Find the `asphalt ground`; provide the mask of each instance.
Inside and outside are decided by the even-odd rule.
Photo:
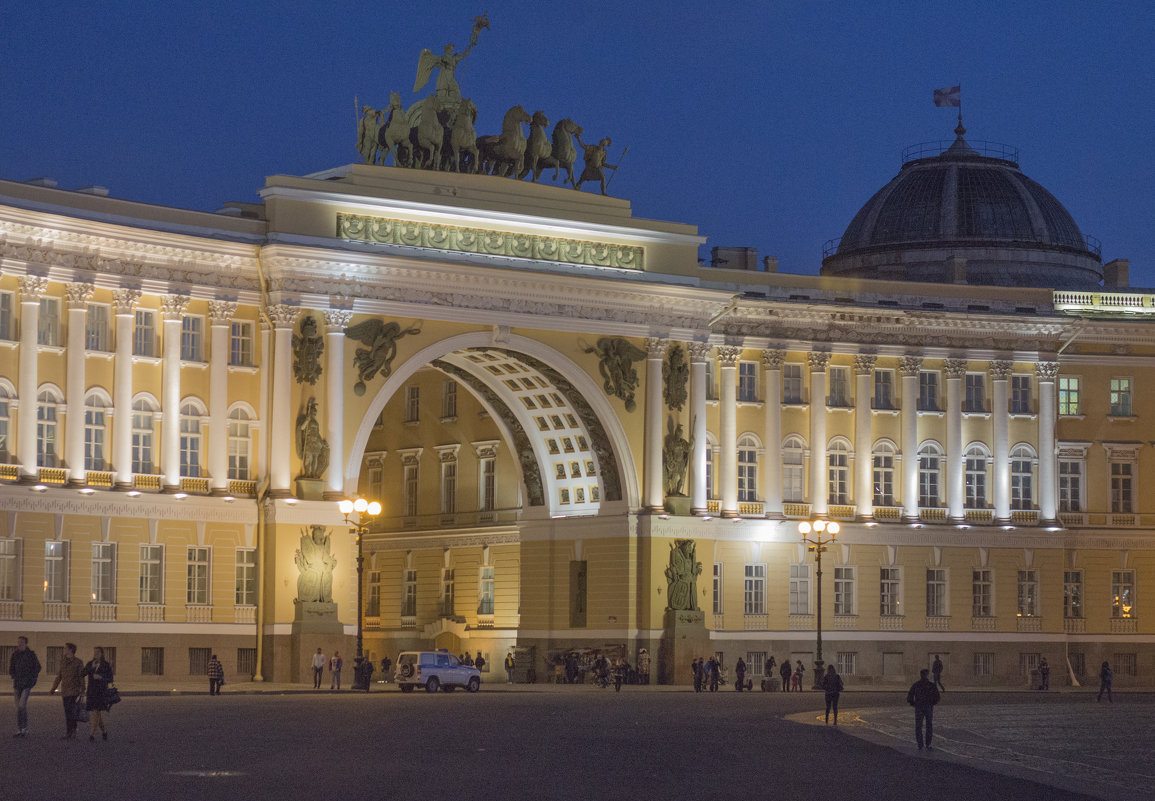
[[[64,740],[60,698],[33,695],[29,738],[0,738],[0,799],[410,799],[727,799],[765,797],[794,801],[864,799],[1067,801],[1080,798],[1151,799],[1155,748],[1151,726],[1155,696],[1117,693],[1114,705],[1097,704],[1089,693],[946,693],[936,715],[936,749],[931,755],[914,750],[911,713],[899,692],[844,693],[839,728],[821,725],[821,693],[695,693],[681,688],[624,688],[620,694],[590,686],[490,686],[477,693],[402,694],[389,685],[374,685],[372,693],[289,691],[238,684],[218,698],[199,692],[157,695],[125,693],[124,701],[109,714],[109,741]]]

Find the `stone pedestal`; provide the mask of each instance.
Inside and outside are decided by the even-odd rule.
[[[668,496],[665,501],[665,511],[671,515],[680,516],[689,516],[691,513],[691,498],[684,496]]]
[[[353,666],[353,655],[350,637],[345,636],[343,624],[337,619],[338,608],[336,603],[306,602],[294,601],[294,620],[291,627],[288,658],[289,664],[289,677],[275,680],[312,683],[312,658],[319,646],[327,658],[332,656],[335,651],[340,651],[345,663],[343,674],[346,684],[352,680]],[[329,672],[326,666],[324,681],[329,681]]]
[[[324,491],[324,483],[322,479],[306,478],[301,477],[296,479],[296,489],[297,497],[302,500],[310,500],[319,501],[323,500]]]
[[[658,656],[658,681],[663,684],[691,684],[693,679],[691,664],[698,657],[709,657],[712,653],[708,631],[705,626],[705,613],[701,611],[675,610],[667,610],[665,614],[664,631]]]

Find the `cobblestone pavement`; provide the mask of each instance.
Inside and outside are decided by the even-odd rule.
[[[1148,697],[1117,695],[1114,704],[1096,703],[1093,696],[1084,695],[1047,698],[1045,703],[953,704],[947,694],[936,711],[934,725],[934,756],[922,754],[921,758],[948,759],[985,770],[1028,779],[1114,801],[1152,797],[1155,780],[1155,703]],[[913,729],[913,712],[908,705],[843,709],[839,722],[842,732],[917,755]],[[799,722],[822,725],[824,717],[810,712],[786,716]]]

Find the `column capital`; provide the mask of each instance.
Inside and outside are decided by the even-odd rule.
[[[1007,360],[995,360],[990,363],[990,371],[994,381],[1005,381],[1009,379],[1013,371],[1013,361]]]
[[[18,280],[20,303],[39,302],[39,298],[46,293],[48,283],[48,279],[44,277],[32,275],[21,276]]]
[[[292,329],[300,312],[300,306],[284,304],[267,306],[267,314],[275,328],[279,330],[284,329]]]
[[[232,301],[218,300],[210,300],[208,304],[210,321],[210,325],[226,325],[230,323],[232,318],[235,314],[238,304]]]
[[[179,321],[188,303],[188,296],[171,294],[161,297],[162,316],[165,321]]]
[[[738,359],[741,353],[741,348],[734,346],[719,346],[716,350],[718,360],[721,367],[725,368],[727,367],[732,368],[736,367]]]
[[[958,358],[949,358],[944,361],[944,368],[948,379],[959,379],[964,377],[967,369],[967,360]]]
[[[899,357],[899,368],[902,375],[907,377],[914,376],[916,377],[921,369],[923,360],[920,356],[907,355]]]
[[[865,353],[861,354],[856,354],[854,358],[854,363],[856,375],[869,375],[876,365],[877,359],[877,354],[872,354]]]
[[[705,342],[689,342],[686,346],[690,359],[690,363],[705,363],[708,359],[712,346]]]
[[[646,344],[647,354],[647,359],[660,359],[664,358],[669,342],[666,338],[650,337],[645,340]]]
[[[1059,362],[1038,362],[1036,365],[1036,372],[1040,382],[1053,382],[1057,375],[1059,368]]]
[[[332,309],[324,311],[323,315],[327,333],[342,333],[351,321],[353,314],[352,310],[340,309]]]
[[[820,372],[826,370],[831,354],[826,351],[812,351],[808,353],[808,361],[810,370]]]
[[[72,283],[66,285],[65,290],[66,301],[70,309],[76,308],[85,309],[87,303],[94,291],[94,285],[90,283]]]
[[[780,370],[784,361],[786,355],[786,351],[782,349],[766,349],[762,351],[762,362],[765,369],[770,370]]]
[[[113,291],[115,314],[120,315],[129,315],[133,314],[135,304],[139,301],[142,293],[137,289],[117,289]]]

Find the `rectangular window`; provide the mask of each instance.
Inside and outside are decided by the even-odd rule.
[[[41,297],[39,304],[38,329],[38,344],[46,346],[60,346],[60,322],[59,315],[60,303],[58,298]]]
[[[834,615],[855,615],[855,585],[856,579],[854,567],[848,566],[834,568]]]
[[[715,359],[711,358],[706,363],[705,371],[706,377],[706,397],[711,400],[717,400],[716,377],[717,368]]]
[[[740,361],[738,367],[738,395],[737,400],[741,402],[753,402],[757,401],[757,363],[748,361]]]
[[[227,428],[228,444],[228,479],[233,480],[249,480],[250,433],[250,420],[244,410],[236,409],[230,414]]]
[[[1034,652],[1020,652],[1019,657],[1019,673],[1020,677],[1025,678],[1029,676],[1038,669],[1041,654]]]
[[[189,648],[189,675],[194,676],[203,676],[208,674],[208,666],[212,652],[211,648]]]
[[[416,386],[406,386],[405,422],[419,422],[419,408],[420,388]]]
[[[371,571],[368,573],[367,586],[367,595],[365,616],[376,617],[380,615],[381,581],[381,571]]]
[[[829,384],[829,392],[828,405],[832,407],[849,407],[851,402],[849,371],[848,367],[829,367],[827,372]]]
[[[1071,619],[1081,619],[1083,615],[1083,596],[1082,575],[1081,571],[1064,571],[1064,618]]]
[[[1117,653],[1113,654],[1112,664],[1114,674],[1118,676],[1137,676],[1137,654],[1132,652],[1130,653]]]
[[[569,585],[570,607],[570,626],[574,628],[584,628],[587,624],[587,561],[570,561],[570,581]]]
[[[452,461],[441,462],[441,514],[450,515],[456,513],[456,473],[457,463]]]
[[[480,504],[481,510],[486,512],[493,511],[496,507],[496,457],[486,457],[479,460],[479,470],[481,478],[480,485]]]
[[[986,411],[985,406],[985,373],[966,373],[965,378],[965,396],[963,410],[970,413],[981,413]]]
[[[919,400],[918,411],[939,411],[938,373],[930,371],[919,371]]]
[[[926,617],[932,617],[947,616],[946,569],[926,569]]]
[[[45,676],[53,675],[59,671],[61,658],[63,657],[63,646],[48,646],[45,651],[46,657],[44,668],[44,672]]]
[[[403,510],[404,516],[413,517],[417,515],[418,474],[418,465],[414,464],[405,464],[403,470]]]
[[[723,563],[717,561],[713,566],[713,603],[712,610],[715,615],[723,614]]]
[[[994,653],[988,652],[976,652],[974,655],[974,665],[973,674],[975,679],[989,679],[993,676],[994,670]]]
[[[494,614],[495,568],[492,566],[482,566],[480,569],[479,580],[479,597],[478,614],[489,615]]]
[[[1080,377],[1076,376],[1059,376],[1058,381],[1058,415],[1077,415],[1081,414]]]
[[[1128,514],[1134,512],[1133,495],[1133,482],[1134,464],[1130,462],[1111,461],[1110,466],[1110,511],[1114,513]]]
[[[161,604],[163,600],[163,545],[142,545],[140,551],[140,583],[139,604]]]
[[[257,553],[255,549],[237,549],[235,567],[235,606],[255,606],[257,601]]]
[[[746,652],[747,676],[756,676],[760,677],[764,675],[765,662],[767,661],[767,656],[766,652]]]
[[[1018,570],[1017,613],[1019,617],[1037,617],[1039,613],[1039,576],[1037,570]]]
[[[199,415],[194,407],[187,405],[181,409],[179,428],[180,462],[180,476],[188,478],[200,477],[201,433],[201,423]]]
[[[164,648],[160,647],[142,647],[141,652],[142,657],[141,666],[141,675],[161,676],[164,675]]]
[[[448,380],[443,383],[442,408],[442,418],[457,418],[457,382],[453,380]]]
[[[44,602],[49,603],[64,603],[68,601],[68,589],[67,585],[68,569],[67,561],[68,549],[68,543],[61,541],[46,541],[45,546],[45,563]]]
[[[106,427],[106,409],[101,400],[94,396],[89,398],[84,409],[85,451],[85,470],[94,471],[104,470],[106,465],[104,454]]]
[[[1077,513],[1082,511],[1083,483],[1082,478],[1084,465],[1082,460],[1059,459],[1059,512]]]
[[[745,568],[744,591],[744,613],[748,615],[760,615],[765,614],[765,576],[766,566],[762,564],[747,564]]]
[[[857,658],[857,652],[836,652],[836,669],[840,676],[846,677],[856,675]]]
[[[451,616],[455,615],[455,568],[443,568],[442,572],[440,602],[441,608],[439,613],[443,616]]]
[[[744,445],[739,448],[738,455],[738,500],[744,502],[755,502],[758,497],[757,470],[757,450],[753,447]]]
[[[1112,618],[1131,618],[1135,616],[1134,601],[1134,570],[1117,570],[1112,572]]]
[[[183,315],[181,321],[181,357],[182,361],[198,362],[203,361],[203,330],[204,320],[201,316]]]
[[[873,506],[878,507],[891,507],[895,506],[894,495],[894,454],[890,449],[874,453],[872,457],[873,467]]]
[[[896,567],[882,567],[880,573],[880,615],[885,616],[896,616],[901,614],[901,598],[900,593],[901,569]]]
[[[417,570],[408,569],[404,571],[404,575],[402,591],[402,598],[401,615],[404,617],[412,617],[416,615],[417,579]]]
[[[1110,382],[1110,416],[1121,417],[1132,417],[1132,382],[1130,378],[1112,378]]]
[[[137,356],[152,357],[156,355],[156,343],[155,312],[151,310],[137,309],[134,314],[133,354]]]
[[[993,613],[993,588],[992,571],[988,569],[979,569],[972,572],[972,617],[980,618],[991,617]]]
[[[186,603],[196,605],[207,605],[209,601],[209,549],[205,547],[188,547],[187,552],[187,562]]]
[[[92,572],[91,601],[94,603],[115,604],[115,545],[111,543],[92,543]]]
[[[106,352],[110,350],[110,317],[108,305],[90,303],[87,307],[85,338],[85,346],[87,350]]]
[[[20,600],[20,587],[19,570],[20,566],[19,553],[20,540],[13,538],[0,538],[0,601],[13,601]]]
[[[237,675],[250,678],[254,676],[256,672],[256,653],[257,649],[255,647],[237,648],[237,666],[236,671]]]
[[[9,292],[0,292],[0,340],[12,341],[14,337],[13,310],[14,305],[13,300],[13,293]]]
[[[1010,413],[1015,414],[1031,414],[1031,377],[1027,375],[1013,375],[1011,379],[1011,404]]]
[[[874,373],[874,408],[881,410],[891,410],[895,408],[894,371],[886,369],[876,369]]]
[[[809,584],[810,578],[809,565],[803,564],[790,564],[789,614],[809,614]]]
[[[230,336],[229,365],[238,366],[254,366],[254,323],[242,321],[233,321],[230,325]]]
[[[803,403],[802,388],[802,365],[797,363],[782,365],[782,375],[783,403],[790,404],[799,404]]]

